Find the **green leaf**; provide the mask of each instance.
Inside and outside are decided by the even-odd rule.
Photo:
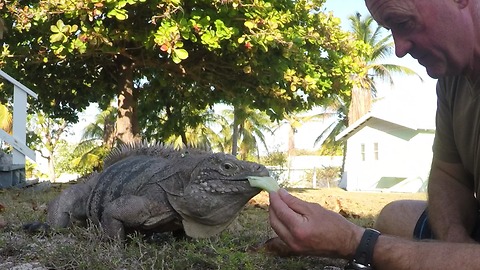
[[[56,26],[59,30],[60,32],[65,26],[65,25],[63,21],[62,20],[58,20],[56,24]]]
[[[256,27],[256,23],[255,23],[252,21],[247,21],[243,24],[248,28],[251,29]]]
[[[179,64],[181,61],[181,59],[177,57],[175,53],[172,54],[172,59],[174,63]]]
[[[178,58],[181,58],[179,59],[183,60],[188,58],[188,52],[184,49],[175,49],[174,52]]]
[[[112,18],[110,17],[114,17],[119,20],[124,20],[128,18],[128,12],[126,10],[122,9],[120,9],[116,8],[107,13],[107,17]]]
[[[50,42],[53,43],[59,42],[64,40],[65,36],[64,34],[60,32],[61,33],[56,33],[51,35],[50,38]]]

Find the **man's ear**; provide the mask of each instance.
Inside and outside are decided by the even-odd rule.
[[[464,8],[469,4],[469,0],[453,0],[459,9],[463,9]]]

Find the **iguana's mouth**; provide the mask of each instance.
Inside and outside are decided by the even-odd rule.
[[[257,189],[250,186],[247,178],[234,179],[236,180],[228,179],[213,179],[204,181],[197,184],[198,189],[203,192],[223,194],[251,192]]]

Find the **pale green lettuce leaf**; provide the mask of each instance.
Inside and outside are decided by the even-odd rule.
[[[249,182],[252,187],[256,187],[264,190],[270,193],[271,192],[277,192],[280,188],[278,184],[275,179],[269,176],[264,177],[254,176],[249,176],[247,178]]]

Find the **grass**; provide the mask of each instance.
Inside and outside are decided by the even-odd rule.
[[[63,186],[57,186],[41,191],[30,189],[20,189],[0,190],[0,269],[8,269],[18,265],[25,269],[64,269],[322,269],[326,266],[342,267],[345,263],[343,260],[313,257],[294,257],[284,258],[274,256],[252,249],[275,235],[268,223],[268,194],[262,192],[251,200],[230,228],[215,237],[204,239],[178,239],[168,234],[162,234],[146,239],[140,235],[131,235],[126,243],[105,240],[100,230],[93,226],[87,228],[75,227],[51,232],[47,234],[30,234],[22,230],[22,224],[34,221],[45,221],[47,202],[59,193]],[[360,226],[371,226],[381,207],[391,201],[399,199],[426,199],[424,194],[358,193],[334,189],[315,190],[291,190],[293,194],[305,200],[315,202],[340,213]]]

